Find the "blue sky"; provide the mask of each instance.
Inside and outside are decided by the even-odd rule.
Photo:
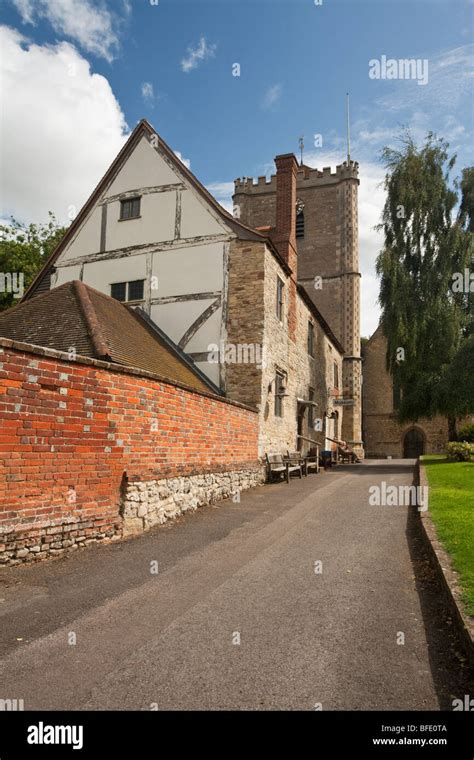
[[[345,158],[345,92],[351,92],[352,157],[361,163],[360,213],[361,261],[364,275],[363,300],[366,304],[363,335],[375,327],[378,313],[374,306],[377,288],[373,267],[380,240],[373,231],[382,204],[380,147],[394,142],[402,124],[410,127],[419,140],[430,129],[447,138],[459,156],[459,168],[472,162],[472,2],[451,0],[372,0],[368,2],[329,0],[251,0],[159,0],[157,6],[146,0],[3,0],[1,7],[5,77],[15,102],[5,101],[10,115],[3,119],[2,144],[6,168],[2,183],[2,218],[12,213],[26,221],[38,221],[50,207],[62,220],[67,208],[81,205],[138,119],[146,117],[223,204],[229,205],[232,179],[270,173],[275,154],[298,150],[298,135],[305,135],[306,161],[314,166],[335,165]],[[370,79],[370,59],[392,58],[428,60],[428,82],[424,86],[413,79]],[[314,135],[322,135],[322,147],[315,147]],[[232,76],[235,63],[240,64],[240,76]]]

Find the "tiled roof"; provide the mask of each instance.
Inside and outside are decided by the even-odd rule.
[[[201,391],[216,392],[216,388],[193,364],[192,360],[184,355],[176,345],[155,326],[153,327],[133,309],[79,281],[72,281],[22,303],[0,314],[0,337],[69,352],[73,349],[80,355],[133,367],[157,374],[171,381],[179,382]]]

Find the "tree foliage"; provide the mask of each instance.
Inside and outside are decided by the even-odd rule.
[[[401,146],[398,150],[386,147],[381,154],[386,168],[385,187],[387,194],[380,228],[384,234],[384,247],[378,256],[376,268],[380,281],[380,303],[382,307],[382,325],[387,341],[387,366],[400,388],[401,394],[398,415],[401,422],[412,421],[439,413],[458,416],[474,409],[472,383],[468,384],[469,396],[456,406],[456,380],[451,368],[464,342],[473,331],[472,293],[453,289],[453,277],[468,270],[472,254],[472,234],[473,168],[465,170],[460,184],[463,195],[457,216],[455,212],[459,201],[456,183],[451,182],[450,173],[455,163],[455,156],[449,156],[447,143],[429,133],[423,146],[418,147],[408,132],[400,136]]]
[[[64,235],[67,228],[58,225],[55,217],[50,211],[48,223],[42,224],[33,224],[25,225],[12,218],[10,223],[0,225],[0,272],[2,282],[0,284],[0,311],[17,304],[19,300],[8,286],[13,276],[16,282],[22,282],[25,291],[48,257],[58,244]],[[15,294],[21,297],[21,291]]]

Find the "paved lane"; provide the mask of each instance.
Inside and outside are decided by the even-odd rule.
[[[394,460],[346,467],[286,484],[269,486],[243,494],[240,505],[229,502],[207,508],[144,537],[108,547],[95,546],[62,560],[0,572],[1,626],[0,697],[23,698],[27,709],[178,709],[316,709],[428,709],[449,708],[452,697],[468,694],[460,647],[443,607],[437,584],[420,542],[415,508],[369,506],[369,487],[383,481],[392,486],[412,483],[412,462]],[[160,565],[157,576],[149,572],[154,560]],[[67,643],[70,633],[76,634],[77,645]]]

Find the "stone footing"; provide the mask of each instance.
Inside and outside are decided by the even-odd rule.
[[[48,557],[60,556],[66,552],[101,541],[114,540],[122,535],[122,522],[119,518],[115,522],[103,517],[69,518],[59,520],[16,526],[0,531],[0,565],[17,565],[25,562],[44,559]]]
[[[174,518],[189,510],[194,510],[201,506],[231,497],[237,500],[241,491],[265,483],[264,467],[256,466],[252,468],[235,471],[211,473],[146,481],[129,482],[123,498],[121,513],[115,520],[109,516],[76,518],[70,517],[50,521],[12,526],[0,531],[0,566],[11,565],[57,556],[100,541],[109,541],[140,533]]]
[[[129,483],[125,494],[123,511],[124,525],[124,535],[140,533],[154,526],[175,518],[189,510],[194,510],[201,506],[231,497],[237,500],[241,491],[265,483],[264,471],[262,467],[236,471],[211,473],[206,474]]]

